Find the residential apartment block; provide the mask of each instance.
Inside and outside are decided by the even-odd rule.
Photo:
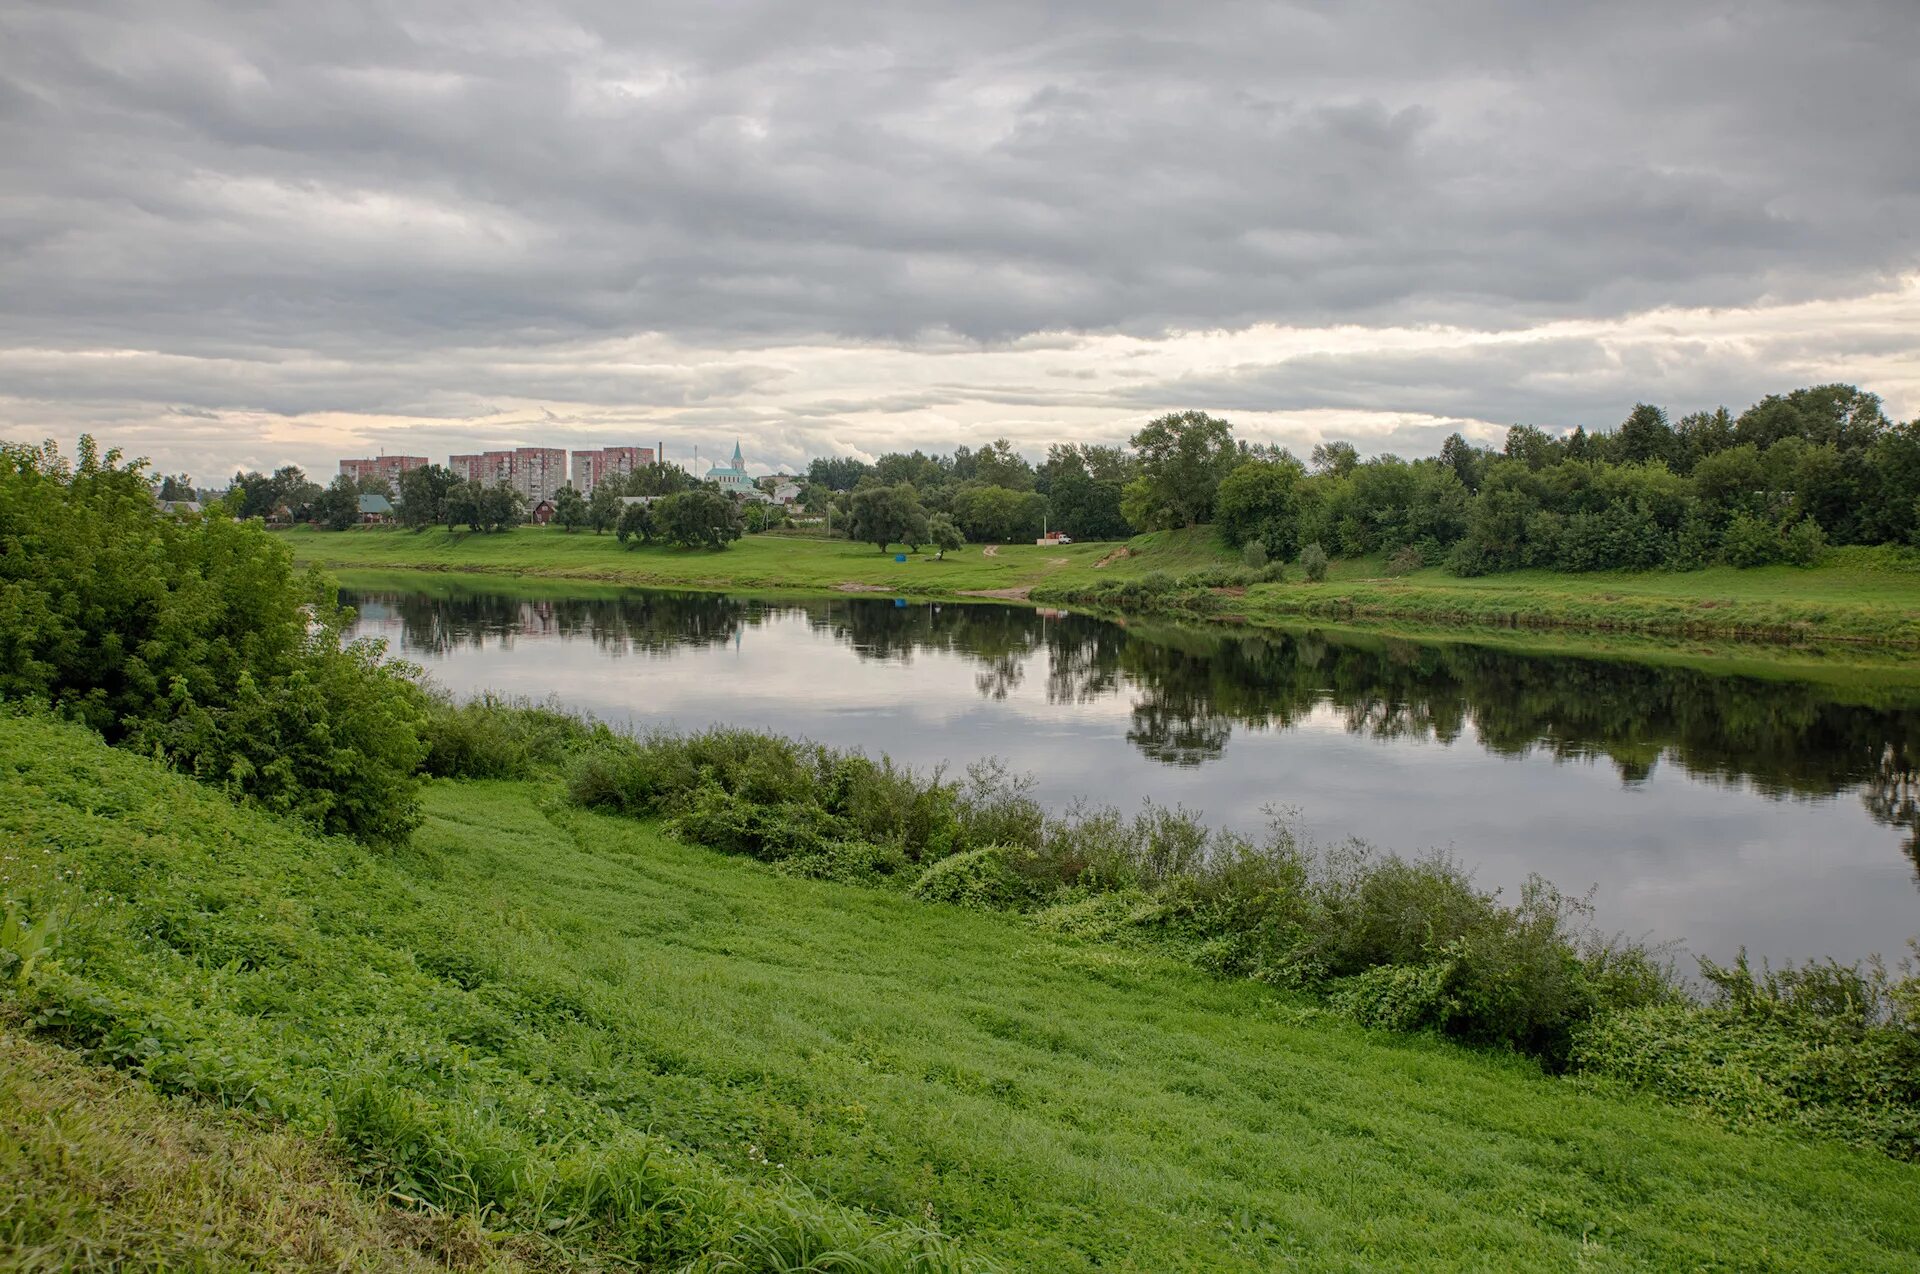
[[[352,479],[356,482],[383,479],[397,487],[401,473],[428,465],[427,457],[405,456],[381,456],[375,458],[345,459],[339,460],[339,473]]]
[[[654,463],[656,451],[649,447],[621,446],[587,450],[572,451],[572,485],[583,495],[590,495],[597,485],[611,478],[621,478]]]

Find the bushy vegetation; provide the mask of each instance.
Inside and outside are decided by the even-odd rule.
[[[51,447],[0,446],[0,698],[41,701],[125,746],[154,755],[266,807],[371,840],[400,841],[417,822],[415,796],[426,702],[407,665],[383,661],[378,644],[346,641],[332,588],[318,573],[296,574],[290,551],[256,523],[237,522],[216,508],[204,516],[177,520],[159,513],[141,469],[82,440],[77,463],[69,464]]]
[[[1012,540],[1030,536],[1042,521],[1082,539],[1211,524],[1235,551],[1257,543],[1268,557],[1289,560],[1307,544],[1342,557],[1386,557],[1399,574],[1425,562],[1468,576],[1533,567],[1572,572],[1815,563],[1829,545],[1914,543],[1920,487],[1920,421],[1897,426],[1885,417],[1875,396],[1848,385],[1823,385],[1767,397],[1736,417],[1724,408],[1671,421],[1661,408],[1639,403],[1616,430],[1593,434],[1514,426],[1501,449],[1473,446],[1456,433],[1432,459],[1362,458],[1350,443],[1316,446],[1310,466],[1278,448],[1234,439],[1231,423],[1195,410],[1167,415],[1142,426],[1125,447],[1053,447],[1043,465],[1031,466],[1004,438],[977,452],[891,454],[870,465],[854,460],[816,460],[809,472],[817,503],[840,491],[847,507],[872,489],[891,489],[890,501],[926,512],[951,512],[971,539]]]
[[[0,989],[40,1036],[179,1094],[335,1149],[366,1189],[440,1234],[468,1233],[558,1268],[821,1270],[1398,1268],[1759,1267],[1857,1271],[1906,1269],[1920,1244],[1920,1200],[1910,1164],[1720,1130],[1648,1102],[1580,1091],[1510,1059],[1356,1030],[1284,991],[1075,934],[1071,912],[1110,928],[1120,895],[1094,893],[1018,922],[883,891],[788,879],[661,836],[652,825],[573,809],[545,782],[462,781],[432,785],[412,848],[398,855],[304,832],[47,718],[0,717],[0,888],[34,914],[59,909],[56,955],[18,989]],[[155,1164],[128,1189],[105,1193],[110,1235],[144,1214],[167,1232],[221,1237]],[[28,1174],[33,1193],[0,1197],[0,1232],[28,1217],[66,1243],[101,1231]],[[265,1183],[242,1149],[218,1188],[274,1203],[323,1202],[310,1186]],[[1006,878],[983,856],[954,866],[958,902]],[[87,1172],[102,1143],[74,1135],[55,1148],[63,1175]],[[1177,818],[1139,843],[1157,843],[1160,874],[1189,852]],[[142,1233],[126,1252],[157,1265],[175,1248]],[[1002,836],[1025,825],[1016,801],[980,827]],[[300,1219],[259,1216],[270,1236]]]

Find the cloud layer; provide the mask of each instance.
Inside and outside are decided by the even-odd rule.
[[[1520,3],[1217,6],[948,4],[214,5],[148,2],[0,6],[0,434],[92,429],[201,475],[292,458],[322,468],[342,446],[439,451],[485,438],[580,442],[622,431],[717,444],[737,430],[772,464],[821,451],[1117,434],[1155,409],[1196,404],[1241,412],[1286,441],[1333,428],[1416,447],[1441,422],[1611,424],[1639,396],[1692,408],[1838,374],[1916,412],[1913,272],[1920,268],[1920,154],[1908,132],[1920,112],[1920,31],[1909,3],[1545,6]]]

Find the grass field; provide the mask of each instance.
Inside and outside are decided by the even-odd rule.
[[[39,969],[22,995],[41,1032],[173,1090],[263,1112],[300,1135],[333,1137],[371,1184],[542,1242],[571,1262],[754,1269],[1266,1270],[1279,1268],[1911,1270],[1920,1258],[1920,1169],[1857,1150],[1720,1130],[1653,1103],[1550,1080],[1522,1061],[1344,1026],[1265,986],[1211,979],[1161,959],[885,893],[810,882],[672,842],[647,825],[572,810],[542,783],[440,783],[411,849],[387,856],[286,826],[67,725],[0,716],[0,893],[61,914],[54,966]],[[15,1120],[45,1087],[35,1073],[1,1091]],[[4,1197],[0,1237],[19,1230],[19,1192]],[[821,1260],[829,1248],[857,1254],[867,1266]]]
[[[1230,607],[1236,619],[1259,623],[1317,621],[1478,629],[1566,628],[1599,633],[1637,633],[1670,638],[1920,645],[1920,565],[1895,549],[1840,549],[1819,567],[1712,568],[1695,572],[1561,574],[1532,571],[1464,579],[1434,568],[1389,578],[1372,559],[1336,562],[1324,583],[1307,583],[1294,571],[1285,582],[1255,585]],[[1123,558],[1118,544],[1016,545],[963,548],[942,561],[917,554],[902,563],[866,544],[773,536],[750,536],[721,552],[621,546],[610,536],[527,527],[499,535],[364,528],[338,533],[299,529],[284,533],[299,559],[333,568],[441,570],[638,585],[767,591],[873,590],[903,595],[1044,595],[1161,572],[1175,574],[1234,561],[1205,528],[1135,537]]]

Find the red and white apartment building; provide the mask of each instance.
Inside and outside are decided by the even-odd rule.
[[[383,456],[373,458],[339,460],[339,473],[352,479],[357,483],[382,478],[397,488],[400,475],[412,469],[423,467],[429,463],[427,457],[409,456]]]

